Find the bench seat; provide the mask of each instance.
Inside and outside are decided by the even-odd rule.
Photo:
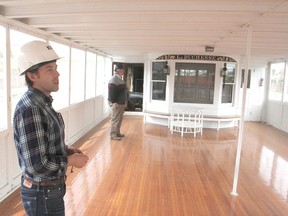
[[[217,122],[217,131],[219,131],[221,122],[226,121],[237,121],[237,125],[239,128],[241,117],[240,115],[203,115],[203,121],[212,121]]]
[[[206,122],[204,121],[209,122],[207,121],[217,122],[217,131],[219,131],[221,125],[221,121],[222,122],[236,121],[239,128],[241,117],[240,115],[203,115],[203,121]],[[144,124],[146,124],[147,116],[152,117],[166,119],[168,120],[168,126],[169,128],[170,117],[170,113],[151,112],[148,111],[144,112],[143,111],[144,117]]]

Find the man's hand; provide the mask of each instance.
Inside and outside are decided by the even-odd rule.
[[[83,153],[80,149],[76,148],[75,148],[72,146],[67,146],[67,155],[69,156],[75,153],[83,154]]]
[[[69,156],[68,157],[68,166],[75,166],[76,168],[80,168],[84,167],[87,163],[89,159],[87,155],[86,155],[81,152],[82,153],[75,153]]]

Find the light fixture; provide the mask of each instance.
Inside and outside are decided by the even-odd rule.
[[[227,69],[226,64],[225,62],[220,72],[220,76],[223,77],[227,76],[226,75]]]
[[[162,73],[165,75],[169,75],[170,73],[170,69],[168,65],[168,62],[166,61],[164,66],[163,67]]]
[[[220,72],[220,76],[223,77],[223,90],[225,86],[225,80],[227,73],[226,75],[227,69],[227,67],[225,66],[227,66],[225,62]]]
[[[209,46],[205,46],[205,52],[214,52],[214,46],[211,46],[207,45]]]

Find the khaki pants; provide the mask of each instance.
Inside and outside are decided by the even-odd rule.
[[[123,116],[125,108],[125,105],[123,105],[115,104],[111,106],[112,110],[111,119],[111,130],[110,135],[111,137],[116,136],[120,133],[121,123],[122,125]]]

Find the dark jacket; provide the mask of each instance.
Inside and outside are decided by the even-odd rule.
[[[114,74],[112,78],[110,80],[108,84],[108,101],[112,103],[115,103],[124,105],[125,103],[125,99],[126,85],[124,81],[118,75]]]

